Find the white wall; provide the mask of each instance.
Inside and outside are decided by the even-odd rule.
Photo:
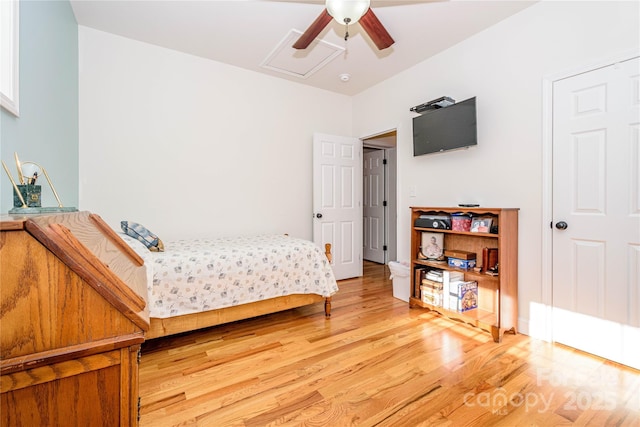
[[[267,233],[284,233],[310,239],[312,235],[312,138],[314,132],[342,135],[352,135],[352,102],[351,98],[98,31],[80,26],[79,30],[80,88],[80,209],[99,213],[111,226],[118,227],[120,219],[140,222],[165,239]]]
[[[638,2],[541,2],[354,98],[354,135],[367,135],[398,126],[398,258],[410,260],[409,247],[409,206],[453,206],[465,202],[475,202],[488,207],[520,207],[519,226],[519,329],[526,333],[535,328],[529,324],[530,305],[541,302],[542,276],[542,252],[542,234],[550,232],[549,225],[542,223],[542,81],[545,76],[591,63],[618,53],[639,49],[640,33]],[[408,108],[444,95],[463,100],[476,95],[479,146],[466,150],[412,158],[412,114]],[[410,187],[416,185],[416,197],[410,197]]]

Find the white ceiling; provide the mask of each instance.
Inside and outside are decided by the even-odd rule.
[[[371,1],[372,9],[395,41],[394,45],[382,51],[378,50],[359,24],[350,26],[348,42],[344,42],[344,26],[332,21],[317,38],[346,50],[305,78],[272,70],[260,65],[293,30],[304,31],[324,9],[324,1],[262,0],[141,0],[70,0],[79,25],[88,27],[225,63],[262,73],[348,95],[354,95],[444,50],[531,5],[533,1],[429,1],[421,0]],[[312,61],[322,47],[314,42],[305,51],[296,51],[287,45],[282,48],[276,63],[285,63],[294,69],[307,67],[304,61]],[[346,84],[338,77],[344,73],[352,75]]]

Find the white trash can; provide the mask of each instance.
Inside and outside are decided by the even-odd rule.
[[[393,296],[406,302],[409,302],[410,290],[410,266],[408,262],[403,262],[391,261],[388,263],[391,273],[390,279],[393,281]]]

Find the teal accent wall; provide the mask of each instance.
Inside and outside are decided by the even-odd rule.
[[[0,152],[2,160],[6,163],[15,179],[17,175],[14,159],[14,152],[18,153],[21,161],[33,161],[42,165],[47,171],[64,206],[78,207],[79,191],[79,153],[78,26],[69,1],[48,0],[42,1],[24,0],[20,3],[19,52],[19,104],[20,114],[18,118],[4,109],[0,109]],[[5,214],[13,207],[13,193],[11,184],[4,170],[0,170],[0,213]],[[42,176],[42,206],[57,206],[57,202],[46,180]]]

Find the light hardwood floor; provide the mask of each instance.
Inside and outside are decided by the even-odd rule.
[[[420,309],[408,309],[408,303],[393,298],[388,266],[365,263],[365,277],[339,282],[340,291],[333,299],[332,319],[325,321],[322,304],[270,315],[182,335],[148,341],[144,346],[140,365],[141,427],[180,426],[423,426],[438,425],[461,426],[553,426],[557,425],[640,426],[640,372],[561,346],[535,340],[523,335],[506,334],[500,344],[493,343],[489,333]]]

